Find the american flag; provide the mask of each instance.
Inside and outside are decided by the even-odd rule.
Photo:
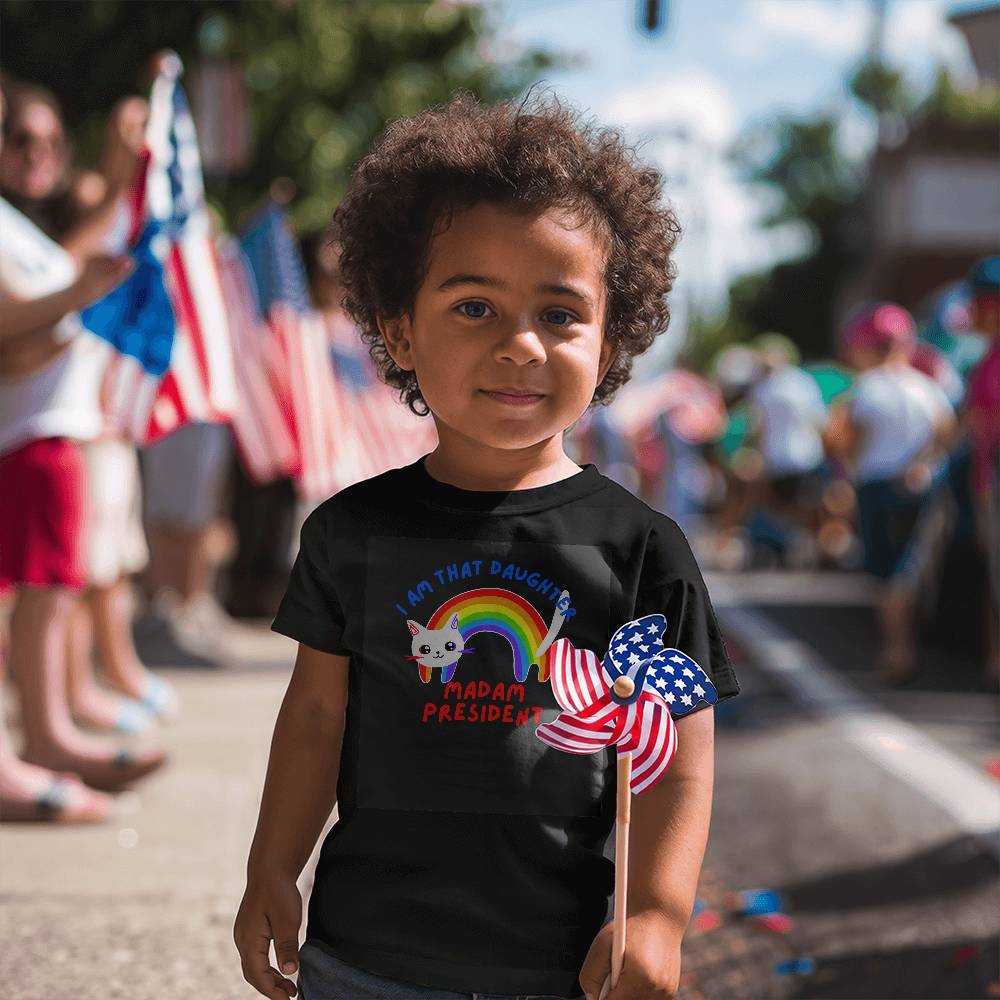
[[[348,422],[333,374],[323,319],[312,306],[301,252],[282,208],[271,201],[258,213],[241,238],[242,249],[251,267],[257,295],[257,310],[269,325],[280,361],[277,377],[278,390],[291,415],[298,455],[297,487],[304,500],[322,501],[347,484],[363,477],[350,440],[340,431]]]
[[[673,717],[688,714],[702,701],[715,705],[717,697],[715,686],[698,664],[681,650],[665,647],[661,639],[667,623],[662,614],[651,614],[628,622],[617,630],[602,661],[590,650],[575,648],[567,638],[553,642],[550,684],[563,711],[553,722],[541,724],[536,731],[538,738],[557,749],[573,753],[594,753],[616,744],[619,754],[632,753],[631,791],[638,795],[657,782],[672,761],[678,743]],[[625,676],[633,680],[634,692],[625,698],[612,689],[616,679]]]
[[[282,207],[270,202],[254,219],[240,241],[250,265],[257,293],[256,309],[269,325],[279,361],[274,371],[279,397],[291,414],[299,460],[296,486],[303,499],[318,502],[351,484],[413,461],[436,444],[434,421],[421,419],[403,407],[379,377],[357,327],[342,313],[323,315],[312,306],[300,249]]]
[[[258,296],[249,264],[236,239],[224,235],[218,243],[222,288],[236,355],[240,360],[236,369],[238,404],[232,418],[233,433],[244,469],[255,482],[266,483],[280,477],[298,477],[301,471],[301,460],[295,434],[295,420],[288,388],[283,348],[270,325],[259,312]]]
[[[81,313],[84,325],[111,345],[105,387],[109,424],[142,445],[150,443],[191,421],[227,422],[236,406],[236,386],[231,344],[205,201],[196,134],[184,92],[179,83],[180,62],[175,58],[165,61],[152,87],[145,146],[130,201],[129,245],[137,266],[129,278],[109,295]]]
[[[357,456],[363,478],[372,477],[390,469],[409,464],[436,447],[438,440],[435,424],[430,417],[419,417],[400,402],[397,392],[380,379],[376,367],[356,325],[342,312],[326,320],[334,375],[348,424],[346,432],[356,441],[364,443]]]

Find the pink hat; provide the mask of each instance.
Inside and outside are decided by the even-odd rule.
[[[879,302],[872,305],[862,306],[853,312],[846,322],[843,332],[843,342],[846,347],[872,347],[881,348],[896,344],[912,343],[915,339],[916,325],[912,315],[904,308],[892,302]]]

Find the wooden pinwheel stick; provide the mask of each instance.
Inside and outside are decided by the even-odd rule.
[[[628,850],[631,796],[631,775],[632,753],[618,754],[617,763],[616,857],[615,864],[615,906],[613,920],[612,951],[612,965],[610,979],[606,980],[601,993],[602,1000],[609,989],[616,986],[624,964],[627,904],[628,866]],[[635,683],[629,676],[619,676],[613,684],[613,691],[622,698],[629,698],[635,691]]]

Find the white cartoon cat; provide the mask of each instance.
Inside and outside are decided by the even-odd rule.
[[[459,659],[466,650],[463,638],[458,626],[459,616],[457,611],[450,618],[446,626],[436,629],[428,628],[409,618],[406,623],[412,635],[411,649],[412,655],[406,658],[416,661],[419,666],[443,669],[442,681],[447,682],[453,676]]]

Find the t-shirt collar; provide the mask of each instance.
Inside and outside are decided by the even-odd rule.
[[[433,506],[454,511],[485,513],[527,513],[559,506],[586,496],[606,486],[608,482],[593,463],[585,463],[579,472],[556,482],[526,489],[481,491],[464,489],[436,479],[425,469],[426,454],[404,469],[411,482],[411,495]]]

